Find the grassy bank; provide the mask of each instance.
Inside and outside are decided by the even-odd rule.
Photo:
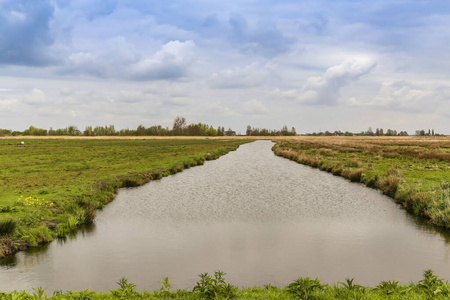
[[[203,164],[205,160],[216,159],[250,140],[176,139],[141,140],[124,139],[27,139],[22,147],[17,139],[0,139],[0,257],[34,246],[52,241],[56,237],[63,237],[82,224],[92,222],[97,210],[113,199],[118,188],[138,186],[152,180],[176,173],[192,166]]]
[[[35,288],[32,293],[14,291],[10,293],[0,293],[1,299],[418,299],[450,299],[450,284],[434,274],[432,270],[426,270],[423,275],[423,279],[418,282],[407,285],[403,285],[396,281],[383,281],[375,287],[367,287],[359,285],[352,279],[347,279],[333,285],[321,284],[320,280],[307,277],[299,278],[284,288],[275,287],[269,284],[262,287],[255,287],[244,289],[238,289],[225,281],[225,273],[218,271],[212,276],[206,273],[199,275],[199,280],[192,290],[176,290],[172,288],[171,279],[165,278],[159,282],[161,286],[160,290],[152,292],[141,292],[136,290],[136,286],[125,278],[119,279],[117,289],[106,292],[97,293],[87,290],[74,292],[70,291],[65,292],[61,291],[55,292],[51,295],[47,295],[44,288]]]
[[[309,166],[317,168],[348,179],[355,182],[360,182],[370,187],[377,188],[400,203],[410,212],[414,215],[427,218],[431,223],[444,228],[450,228],[450,138],[384,137],[321,137],[311,138],[305,137],[290,140],[280,141],[273,147],[275,154]]]

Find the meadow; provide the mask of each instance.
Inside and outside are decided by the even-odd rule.
[[[94,220],[97,211],[114,198],[118,188],[138,186],[150,181],[179,172],[186,168],[203,164],[205,160],[212,160],[233,150],[250,140],[214,139],[103,139],[57,139],[29,139],[0,139],[0,257],[22,250],[52,241],[56,237],[62,238],[75,230],[82,224],[89,223]]]
[[[279,140],[273,148],[275,154],[309,166],[317,168],[348,179],[354,182],[360,182],[369,187],[379,189],[386,195],[391,197],[414,215],[423,217],[430,223],[448,229],[450,224],[450,139],[443,137],[427,137],[423,138],[415,137],[299,137],[291,140]]]
[[[422,279],[416,283],[411,283],[407,285],[403,285],[396,281],[383,281],[374,287],[366,287],[357,284],[354,279],[346,278],[343,282],[338,282],[333,285],[322,284],[318,278],[313,279],[309,277],[300,277],[287,286],[281,288],[268,284],[263,287],[254,287],[243,289],[239,289],[235,286],[226,282],[225,277],[226,273],[217,270],[212,276],[207,273],[199,274],[199,279],[192,290],[181,289],[175,290],[172,286],[171,280],[167,277],[159,281],[161,288],[154,292],[138,291],[136,285],[130,282],[125,278],[121,278],[117,283],[117,289],[104,292],[93,292],[89,290],[75,291],[56,291],[51,295],[47,295],[43,287],[34,288],[33,292],[15,291],[8,293],[0,293],[1,299],[102,299],[264,299],[362,299],[424,299],[448,299],[450,295],[450,284],[437,276],[432,270],[425,270]]]

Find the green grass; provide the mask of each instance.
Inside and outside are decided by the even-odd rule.
[[[320,138],[302,138],[295,140],[278,141],[273,149],[276,154],[303,164],[309,165],[356,182],[360,182],[370,187],[377,188],[400,203],[410,212],[414,215],[427,218],[431,224],[450,229],[450,157],[448,153],[450,146],[450,139],[378,138]]]
[[[51,295],[47,295],[44,287],[33,288],[33,292],[17,291],[9,293],[0,293],[1,299],[263,299],[375,299],[424,299],[450,299],[450,284],[434,274],[432,270],[426,270],[423,274],[423,279],[416,283],[411,283],[407,285],[403,285],[396,281],[383,281],[375,287],[367,287],[356,284],[353,278],[332,285],[322,284],[319,279],[312,279],[308,277],[301,277],[285,287],[276,287],[269,284],[262,287],[252,287],[244,289],[239,289],[225,281],[226,273],[218,271],[212,276],[206,274],[200,274],[196,285],[190,290],[174,290],[170,279],[166,277],[160,282],[161,288],[157,291],[150,292],[138,291],[136,285],[128,282],[127,278],[121,278],[117,283],[119,288],[105,292],[93,292],[89,290],[75,291],[56,291]]]
[[[102,207],[113,199],[118,188],[137,186],[152,180],[161,178],[223,155],[250,140],[182,139],[142,140],[122,139],[27,139],[25,147],[17,147],[17,140],[0,139],[0,257],[11,253],[20,248],[37,245],[51,241],[56,236],[63,237],[82,224],[92,222],[97,209]]]

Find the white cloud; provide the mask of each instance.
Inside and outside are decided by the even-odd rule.
[[[209,80],[210,85],[215,88],[240,88],[255,87],[263,84],[267,78],[269,74],[268,70],[260,65],[261,64],[255,62],[255,63],[250,64],[243,67],[236,67],[232,69],[226,69],[212,74]]]
[[[46,95],[42,90],[38,89],[35,88],[31,93],[24,96],[23,96],[22,100],[23,98],[22,102],[28,105],[35,106],[39,106],[44,104],[47,102],[46,97]]]
[[[65,66],[59,69],[59,74],[72,75],[82,75],[90,77],[109,78],[113,78],[125,80],[149,81],[154,80],[176,80],[188,75],[190,66],[194,63],[195,42],[191,41],[182,42],[178,41],[172,41],[162,45],[160,49],[154,53],[150,55],[139,54],[137,50],[128,42],[122,37],[117,37],[108,41],[105,46],[105,49],[94,53],[88,52],[82,52],[74,53],[69,56]]]
[[[194,55],[195,43],[191,41],[182,42],[178,41],[171,41],[162,46],[160,50],[151,56],[143,59],[128,67],[128,76],[133,79],[140,80],[152,80],[177,79],[186,76],[188,72],[188,68],[194,63]]]
[[[268,108],[259,100],[256,99],[252,99],[252,100],[244,102],[242,105],[243,109],[243,112],[247,114],[263,114],[268,112]]]
[[[439,112],[441,107],[446,103],[448,98],[450,95],[450,86],[445,87],[429,86],[426,87],[413,84],[414,83],[403,81],[398,81],[394,82],[382,82],[378,95],[374,99],[374,106],[397,110],[421,112]]]
[[[323,76],[308,78],[306,83],[302,89],[299,99],[302,102],[310,104],[317,104],[334,105],[338,102],[340,94],[340,90],[344,87],[357,80],[362,76],[370,72],[377,64],[371,60],[359,60],[349,59],[338,65],[334,66],[327,69]]]

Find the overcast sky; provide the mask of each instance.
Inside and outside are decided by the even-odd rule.
[[[416,129],[434,129],[439,133],[450,134],[450,2],[446,0],[343,0],[248,0],[209,1],[205,0],[129,0],[0,0],[0,128],[23,130],[31,125],[47,129],[75,125],[82,130],[88,125],[115,125],[116,129],[158,125],[172,127],[173,118],[184,115],[188,123],[205,123],[215,127],[222,126],[244,133],[247,125],[278,130],[284,125],[295,127],[298,133],[340,130],[358,132],[372,128],[405,130],[412,135]]]

